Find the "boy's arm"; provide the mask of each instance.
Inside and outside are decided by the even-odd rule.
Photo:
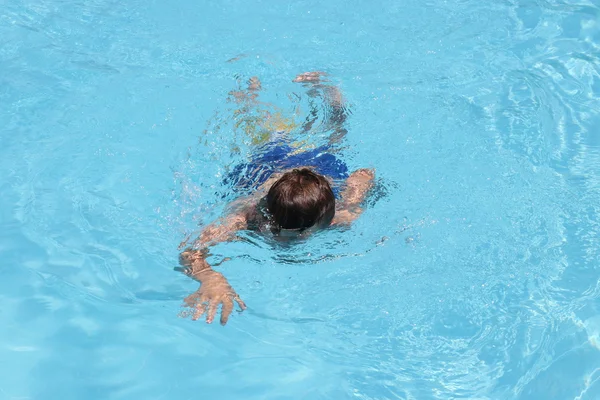
[[[340,225],[349,224],[358,218],[363,211],[361,205],[365,198],[367,193],[373,184],[374,176],[374,171],[369,169],[359,169],[351,174],[346,181],[346,186],[341,195],[341,201],[331,225]]]
[[[194,245],[198,244],[199,248],[187,248],[179,254],[179,263],[183,266],[177,269],[200,283],[200,287],[193,293],[184,299],[184,305],[190,310],[182,312],[182,316],[190,316],[194,321],[206,314],[206,323],[212,323],[220,305],[222,305],[220,321],[222,325],[226,324],[234,306],[234,299],[243,311],[246,306],[221,272],[214,271],[211,265],[206,260],[208,253],[208,246],[213,244],[232,239],[236,231],[242,226],[242,222],[236,217],[230,216],[221,224],[207,227],[196,241]]]
[[[184,306],[189,307],[190,311],[182,313],[196,320],[206,313],[206,323],[211,323],[216,315],[219,305],[222,305],[220,322],[223,326],[227,321],[233,309],[234,301],[238,303],[242,310],[246,308],[245,304],[239,297],[222,274],[213,270],[206,260],[208,253],[208,247],[220,242],[234,240],[236,232],[247,228],[248,215],[251,199],[235,201],[232,205],[230,214],[204,228],[192,246],[180,252],[179,261],[183,268],[177,268],[201,284],[200,289],[184,299]]]
[[[322,129],[325,131],[332,131],[329,140],[330,144],[340,142],[347,133],[347,131],[344,127],[345,122],[349,115],[350,111],[339,88],[332,84],[328,84],[327,73],[320,71],[315,71],[311,72],[307,72],[297,75],[293,82],[300,83],[309,88],[308,93],[310,97],[321,97],[326,104],[326,109],[323,115],[324,119]],[[313,108],[311,112],[311,117],[308,118],[303,127],[305,131],[309,131],[317,119],[320,110]]]
[[[229,241],[234,239],[238,231],[247,229],[248,223],[248,217],[257,200],[256,195],[236,200],[226,207],[228,211],[225,217],[220,218],[216,221],[211,223],[203,228],[198,237],[193,243],[191,247],[196,250],[201,250],[222,242]],[[187,243],[183,242],[180,249]]]
[[[206,226],[200,233],[197,239],[193,242],[192,246],[186,248],[179,254],[179,263],[186,268],[180,269],[188,275],[191,267],[195,267],[197,271],[203,267],[205,262],[207,267],[211,267],[205,260],[208,254],[208,248],[218,243],[228,241],[235,239],[236,233],[239,231],[247,228],[247,210],[243,208],[235,212],[232,212],[228,215]],[[187,240],[180,244],[179,249],[185,248]]]
[[[247,228],[247,215],[245,211],[241,211],[226,216],[206,226],[201,232],[199,236],[194,242],[192,246],[195,249],[203,249],[221,242],[229,241],[235,238],[236,233]]]

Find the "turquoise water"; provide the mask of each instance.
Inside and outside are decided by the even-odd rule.
[[[211,2],[0,0],[0,300],[0,399],[532,399],[600,399],[599,301],[600,217],[600,5],[594,1],[330,1],[265,2],[236,0]],[[308,111],[311,99],[306,88],[291,82],[298,72],[323,69],[342,92],[351,113],[339,152],[351,169],[369,167],[377,170],[378,187],[361,219],[348,231],[328,231],[293,246],[277,246],[255,235],[214,248],[212,262],[233,258],[219,267],[250,308],[223,327],[178,317],[183,298],[197,289],[197,284],[175,271],[179,243],[222,212],[228,192],[221,182],[224,174],[253,150],[243,135],[234,134],[228,93],[256,74],[262,81],[261,98],[289,113]],[[322,108],[310,142],[326,138],[326,109]]]

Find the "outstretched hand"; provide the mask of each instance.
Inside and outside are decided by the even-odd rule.
[[[222,274],[211,269],[202,271],[196,278],[201,282],[200,288],[194,293],[186,297],[182,306],[189,307],[189,310],[182,312],[183,317],[191,316],[192,320],[198,320],[206,313],[206,323],[212,323],[220,305],[221,305],[221,311],[220,324],[225,325],[234,307],[234,300],[240,307],[240,311],[246,310],[246,306],[239,296],[230,285],[227,280]]]
[[[297,75],[293,82],[298,83],[309,83],[316,84],[321,83],[322,80],[324,80],[327,74],[325,72],[319,71],[313,71],[311,72],[305,72]]]

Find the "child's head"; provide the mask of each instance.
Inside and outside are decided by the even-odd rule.
[[[278,228],[285,229],[305,229],[314,226],[326,226],[330,224],[335,214],[335,198],[332,190],[327,180],[322,176],[305,168],[303,169],[295,169],[285,174],[273,184],[266,197],[268,210]]]

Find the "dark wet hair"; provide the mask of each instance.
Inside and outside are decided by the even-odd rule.
[[[267,208],[277,229],[305,229],[315,225],[326,226],[330,224],[335,214],[335,198],[328,181],[322,176],[306,168],[296,169],[286,173],[272,185],[266,197]]]

